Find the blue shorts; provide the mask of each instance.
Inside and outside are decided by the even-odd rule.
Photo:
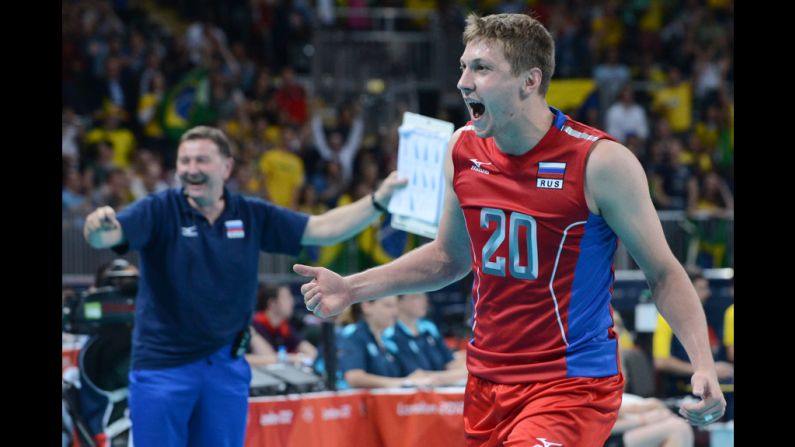
[[[248,407],[248,398],[251,375],[250,368],[244,357],[231,358],[231,346],[227,345],[209,356],[194,362],[176,367],[161,369],[133,370],[129,372],[129,397],[134,443],[136,447],[240,447],[244,445]]]

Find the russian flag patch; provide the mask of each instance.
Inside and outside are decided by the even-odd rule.
[[[563,183],[566,167],[566,163],[554,162],[539,162],[539,165],[537,175],[537,188],[558,189],[563,189]]]
[[[233,239],[236,238],[244,238],[245,234],[243,224],[241,220],[231,220],[225,222],[226,232],[227,238]]]

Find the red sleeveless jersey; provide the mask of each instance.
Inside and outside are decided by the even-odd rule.
[[[497,383],[518,383],[550,380],[567,377],[605,377],[619,374],[618,350],[610,304],[614,279],[613,257],[617,246],[617,237],[602,218],[589,212],[584,195],[585,163],[590,149],[598,139],[613,139],[603,132],[572,120],[552,107],[555,117],[553,125],[533,149],[520,156],[506,155],[497,148],[493,138],[479,138],[468,122],[452,150],[454,169],[453,186],[461,205],[470,239],[474,279],[472,291],[474,337],[468,345],[466,366],[473,375]]]

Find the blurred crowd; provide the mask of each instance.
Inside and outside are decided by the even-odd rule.
[[[700,267],[732,267],[728,244],[733,229],[734,143],[733,1],[729,0],[511,0],[231,0],[221,1],[155,0],[144,2],[121,0],[62,0],[62,211],[64,228],[81,228],[86,213],[105,204],[118,210],[148,194],[180,185],[174,173],[177,138],[191,125],[207,124],[223,128],[235,145],[235,166],[227,187],[286,207],[314,214],[350,202],[370,192],[397,165],[398,121],[385,120],[354,94],[339,104],[316,94],[311,81],[311,45],[318,30],[338,29],[353,32],[384,29],[385,24],[367,11],[377,7],[401,8],[409,13],[390,21],[394,32],[439,31],[460,41],[467,13],[528,12],[545,24],[557,42],[555,79],[590,79],[595,87],[579,104],[563,108],[572,118],[607,131],[634,152],[646,170],[653,201],[658,210],[688,216],[683,223],[695,240]],[[461,353],[446,348],[437,328],[429,321],[427,296],[408,296],[387,299],[354,307],[337,321],[338,346],[349,355],[340,360],[339,384],[354,387],[432,385],[459,383],[463,369]],[[318,371],[319,322],[307,317],[287,286],[262,288],[254,324],[250,363],[263,365],[286,360],[311,365]],[[420,243],[419,238],[389,229],[387,220],[378,228],[368,228],[352,242],[367,253],[367,262],[353,265],[347,245],[305,250],[301,259],[341,271],[357,271],[389,260]],[[636,378],[627,391],[649,399],[659,386],[638,387],[651,374],[676,376],[689,368],[663,323],[654,335],[653,364],[633,363],[631,337],[621,337],[626,376]],[[668,437],[683,437],[682,445],[692,445],[692,428],[672,425],[671,413],[654,400],[639,400],[621,409],[626,431],[652,420]],[[726,390],[733,392],[733,304],[724,322],[709,332]],[[453,111],[439,97],[437,103],[415,111],[404,103],[392,104],[398,117],[407,110],[452,121],[459,128],[469,119],[462,100]],[[419,343],[429,358],[417,360],[405,347]],[[670,381],[666,397],[688,392],[679,382]],[[458,70],[456,53],[449,69],[454,80]],[[708,294],[702,286],[698,295],[707,303]]]
[[[154,1],[146,11],[130,1],[66,0],[62,4],[62,85],[63,227],[80,227],[85,214],[101,204],[120,208],[152,192],[179,185],[173,174],[178,135],[191,124],[210,124],[224,129],[236,145],[235,166],[228,188],[268,199],[279,205],[315,214],[367,194],[396,164],[398,122],[387,122],[368,113],[356,95],[338,104],[313,95],[309,57],[305,49],[318,29],[336,28],[351,31],[379,29],[378,21],[368,19],[368,7],[396,7],[435,19],[397,19],[395,32],[431,30],[435,26],[459,37],[467,13],[529,12],[546,25],[556,39],[556,79],[590,78],[596,87],[579,106],[563,109],[574,118],[606,130],[635,152],[646,169],[653,200],[658,209],[686,212],[700,237],[702,267],[726,266],[726,219],[733,217],[733,2],[724,0],[696,0],[506,1],[392,0],[384,2],[345,0]],[[451,114],[441,105],[421,112],[464,125],[467,119],[462,101],[457,114]]]

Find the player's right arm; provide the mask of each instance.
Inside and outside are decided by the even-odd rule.
[[[351,304],[392,295],[437,290],[463,277],[471,270],[470,245],[463,213],[452,185],[453,172],[452,149],[460,136],[460,129],[452,137],[448,144],[445,165],[445,197],[438,234],[435,240],[407,253],[390,263],[359,273],[344,278],[328,269],[297,264],[293,267],[298,274],[313,278],[311,282],[304,284],[301,288],[307,308],[323,319],[338,314]]]
[[[122,244],[126,241],[124,233],[113,208],[108,206],[97,208],[97,209],[87,216],[84,224],[83,233],[85,239],[93,248],[98,249],[108,248]]]

